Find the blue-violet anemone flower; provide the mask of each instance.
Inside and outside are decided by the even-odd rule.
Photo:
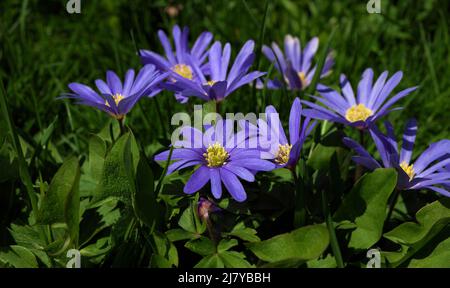
[[[324,85],[319,84],[317,90],[323,97],[310,96],[312,97],[327,107],[326,108],[306,100],[302,102],[313,109],[304,109],[303,114],[312,118],[331,121],[340,123],[361,129],[366,129],[373,123],[390,112],[401,108],[390,109],[390,107],[402,98],[414,91],[418,87],[412,87],[401,91],[389,99],[390,94],[399,83],[403,75],[401,71],[395,73],[392,77],[387,80],[388,75],[387,71],[383,72],[373,85],[372,83],[374,74],[371,68],[364,70],[362,78],[358,85],[356,99],[350,83],[345,75],[341,75],[340,80],[340,85],[342,94]]]
[[[238,139],[234,133],[229,133],[231,129],[225,129],[222,120],[219,120],[215,126],[211,126],[203,133],[199,130],[195,128],[187,126],[181,129],[185,140],[175,143],[175,146],[182,145],[181,148],[174,148],[170,160],[175,160],[175,162],[169,165],[167,174],[191,166],[198,166],[187,182],[184,188],[184,193],[193,194],[210,182],[212,195],[217,199],[221,198],[222,194],[222,183],[234,199],[239,202],[245,201],[247,197],[245,190],[239,179],[239,178],[249,182],[255,181],[254,174],[258,171],[268,171],[274,169],[275,165],[269,161],[261,159],[259,150],[247,148],[234,140]],[[170,154],[170,150],[161,153],[155,156],[155,161],[167,161]]]
[[[162,71],[172,71],[183,77],[191,80],[197,77],[193,69],[190,64],[192,62],[202,69],[203,73],[207,73],[207,67],[204,63],[208,55],[207,50],[208,47],[213,38],[212,32],[202,32],[190,49],[188,41],[189,29],[185,26],[182,31],[179,26],[175,25],[172,32],[175,47],[175,51],[172,50],[172,46],[165,32],[161,30],[157,32],[165,53],[165,57],[158,54],[152,51],[146,50],[140,50],[141,61],[145,64],[152,64]],[[177,100],[183,103],[189,99],[182,96],[176,88],[176,86],[171,85],[171,80],[163,87],[176,92],[175,96]]]
[[[197,77],[190,79],[182,76],[176,73],[172,73],[172,77],[175,79],[174,85],[178,86],[183,96],[194,96],[207,101],[211,100],[218,101],[222,100],[240,87],[251,82],[266,73],[255,71],[247,73],[251,66],[255,58],[254,47],[254,41],[248,40],[244,45],[238,54],[230,70],[228,71],[231,53],[231,48],[229,43],[225,44],[223,50],[220,42],[216,41],[209,51],[208,64],[210,75],[205,74],[195,61],[190,62],[195,74]]]
[[[289,141],[287,138],[278,116],[276,109],[271,105],[267,107],[265,111],[266,121],[259,119],[258,122],[258,136],[259,142],[262,152],[262,158],[272,160],[277,166],[277,168],[285,167],[293,169],[297,163],[300,157],[300,153],[306,138],[310,133],[316,124],[315,120],[310,126],[310,118],[306,118],[302,123],[301,117],[302,107],[299,98],[295,98],[290,111],[289,122]]]
[[[450,164],[450,140],[442,140],[432,144],[412,163],[411,159],[417,131],[417,122],[413,119],[408,121],[404,133],[400,153],[398,150],[398,145],[393,132],[393,127],[389,122],[385,122],[385,126],[387,131],[387,135],[382,134],[377,128],[369,129],[382,161],[380,165],[362,146],[355,141],[347,137],[343,139],[345,145],[354,150],[359,155],[351,157],[355,162],[371,170],[384,167],[389,168],[394,167],[398,172],[398,177],[397,188],[406,190],[429,189],[437,192],[450,198],[450,192],[443,188],[434,185],[441,185],[448,188],[450,184],[450,172],[443,170],[445,166]]]
[[[64,93],[61,98],[72,98],[78,100],[77,104],[80,104],[94,107],[106,112],[115,118],[121,120],[128,113],[141,97],[146,96],[153,97],[162,90],[157,85],[167,77],[167,73],[161,73],[155,69],[155,65],[145,65],[139,72],[136,78],[134,70],[130,68],[127,72],[123,84],[115,72],[111,71],[107,71],[106,76],[106,82],[100,79],[95,80],[96,87],[100,93],[98,93],[88,86],[80,83],[70,83],[68,86],[74,93]]]
[[[265,45],[263,46],[262,51],[268,60],[272,62],[275,67],[281,75],[288,89],[293,90],[302,90],[309,86],[315,73],[317,66],[312,67],[312,61],[318,49],[319,43],[319,39],[316,37],[312,38],[306,45],[302,52],[300,41],[297,37],[293,37],[290,35],[286,35],[284,42],[284,56],[282,51],[275,42],[272,43],[271,48]],[[322,70],[320,74],[320,79],[330,74],[334,61],[330,52],[326,59]],[[270,89],[278,89],[283,87],[283,83],[277,79],[269,80],[267,87]],[[259,86],[261,87],[261,82]]]

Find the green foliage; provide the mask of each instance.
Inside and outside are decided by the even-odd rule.
[[[365,249],[369,248],[373,245],[381,238],[384,224],[387,214],[386,206],[387,206],[389,197],[395,188],[397,181],[397,172],[393,169],[377,169],[373,172],[367,174],[360,178],[348,195],[344,199],[341,205],[333,217],[336,222],[346,221],[350,221],[355,224],[356,229],[351,232],[349,247],[357,249]]]
[[[283,266],[288,261],[298,261],[299,263],[319,257],[328,246],[329,244],[329,237],[327,229],[324,225],[312,225],[299,228],[289,233],[282,234],[260,242],[252,243],[247,245],[252,252],[259,258],[264,261],[272,263],[279,263]]]
[[[67,159],[55,175],[50,184],[49,189],[42,197],[38,213],[37,220],[37,224],[47,224],[64,223],[67,225],[71,243],[77,245],[78,237],[80,216],[79,215],[80,203],[78,185],[79,185],[80,171],[77,157],[72,157]]]

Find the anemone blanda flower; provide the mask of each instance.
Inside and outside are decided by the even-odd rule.
[[[354,150],[358,155],[351,158],[356,162],[371,170],[382,167],[389,168],[394,167],[398,172],[398,177],[397,188],[406,190],[429,189],[437,192],[450,198],[450,192],[443,188],[434,185],[442,185],[448,189],[450,182],[450,172],[444,170],[446,165],[450,165],[450,140],[442,140],[432,144],[413,162],[411,161],[413,148],[417,131],[417,122],[413,119],[407,123],[403,137],[401,150],[398,152],[398,145],[393,132],[393,127],[389,122],[385,122],[387,135],[382,134],[377,128],[369,129],[381,158],[382,163],[377,162],[362,146],[352,139],[345,137],[343,140],[346,146]]]
[[[165,57],[162,56],[152,51],[146,50],[140,50],[141,61],[145,64],[152,64],[162,71],[173,71],[179,75],[188,79],[194,79],[197,77],[193,69],[189,63],[194,62],[196,66],[201,67],[202,71],[206,73],[207,71],[207,67],[204,63],[207,57],[207,49],[213,37],[212,33],[208,32],[203,32],[196,40],[192,48],[189,48],[188,38],[189,34],[189,29],[185,26],[182,31],[179,26],[175,25],[172,32],[175,47],[175,51],[172,50],[172,46],[165,32],[161,30],[157,32],[165,53]],[[172,83],[168,82],[164,87],[170,90],[177,92],[175,95],[176,99],[184,104],[188,99],[180,94],[176,86],[170,85]]]
[[[191,194],[197,192],[209,182],[211,182],[211,191],[214,197],[218,200],[222,195],[222,183],[234,199],[239,202],[245,201],[247,196],[243,186],[238,178],[251,182],[255,181],[254,175],[258,171],[268,171],[274,169],[275,165],[269,161],[261,159],[259,150],[245,147],[241,142],[247,140],[226,127],[232,127],[232,125],[226,126],[224,121],[219,120],[216,125],[209,128],[203,133],[199,130],[192,127],[186,127],[182,128],[183,140],[175,143],[175,146],[181,148],[174,148],[170,160],[176,160],[168,168],[167,174],[191,166],[198,166],[184,187],[184,193]],[[166,161],[171,151],[165,151],[155,156],[155,161]]]
[[[317,64],[312,68],[312,61],[318,49],[319,43],[319,39],[316,37],[312,38],[306,45],[302,52],[300,41],[297,37],[293,37],[290,35],[286,35],[284,42],[284,54],[277,44],[273,42],[271,48],[265,45],[263,46],[262,51],[266,58],[273,63],[275,67],[281,74],[287,88],[291,90],[301,90],[306,88],[311,82],[317,68]],[[320,76],[321,79],[329,74],[334,63],[333,57],[329,54],[326,59],[322,70]],[[277,89],[283,87],[283,83],[277,79],[269,80],[267,86],[270,89]],[[261,83],[259,83],[259,87],[261,87]]]
[[[303,100],[302,102],[313,109],[304,109],[303,114],[312,118],[333,121],[361,129],[366,129],[373,123],[390,112],[402,108],[396,108],[390,109],[392,105],[402,98],[414,91],[417,87],[412,87],[401,91],[394,96],[389,98],[390,94],[399,83],[403,75],[401,71],[396,72],[392,77],[387,80],[388,75],[387,71],[383,72],[373,85],[373,70],[369,68],[364,71],[361,80],[358,85],[356,99],[350,83],[345,75],[341,75],[340,79],[341,93],[338,92],[324,85],[319,84],[317,90],[323,97],[310,96],[326,106],[326,108],[309,101]]]
[[[168,74],[159,72],[154,65],[145,65],[139,72],[136,78],[134,70],[130,68],[127,72],[123,83],[114,71],[107,71],[106,76],[106,82],[100,79],[95,80],[96,87],[100,93],[98,93],[88,86],[80,83],[70,83],[68,86],[74,93],[64,93],[61,98],[72,98],[78,100],[77,104],[91,106],[99,109],[118,119],[122,119],[131,109],[141,97],[146,96],[153,97],[162,90],[157,85],[166,78]]]
[[[302,147],[305,140],[315,126],[315,121],[310,125],[310,118],[306,118],[302,123],[301,117],[302,107],[299,98],[296,98],[293,103],[290,111],[289,124],[289,141],[279,120],[277,110],[271,105],[267,107],[265,111],[266,117],[266,121],[259,119],[258,122],[258,137],[262,152],[262,158],[272,160],[277,166],[277,168],[285,167],[293,169],[299,160]]]
[[[190,65],[197,77],[191,79],[182,76],[177,73],[171,73],[174,80],[174,85],[179,88],[183,96],[195,96],[204,100],[211,100],[220,101],[242,86],[252,82],[266,73],[255,71],[247,73],[251,66],[255,58],[254,49],[254,41],[248,40],[244,45],[238,54],[230,70],[228,71],[231,53],[230,43],[226,43],[222,51],[222,44],[217,40],[209,50],[208,65],[209,75],[205,74],[195,61],[191,61]]]

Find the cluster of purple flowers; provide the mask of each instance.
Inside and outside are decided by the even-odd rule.
[[[399,108],[391,108],[394,104],[414,91],[417,87],[408,88],[392,96],[392,92],[400,82],[404,73],[400,71],[388,78],[388,71],[383,72],[374,82],[374,72],[370,68],[365,70],[355,93],[346,75],[340,75],[340,92],[321,84],[315,87],[320,96],[311,96],[316,102],[295,98],[289,116],[289,138],[279,121],[271,121],[271,114],[279,115],[273,106],[265,107],[266,120],[260,118],[256,124],[244,123],[244,137],[228,128],[227,121],[221,121],[201,131],[192,127],[184,127],[181,133],[184,140],[175,144],[172,152],[166,151],[155,156],[156,161],[171,161],[167,174],[185,168],[195,166],[195,170],[183,189],[186,194],[196,193],[209,182],[212,195],[216,198],[221,198],[223,185],[236,201],[246,201],[246,193],[240,180],[255,181],[255,173],[285,167],[293,170],[299,160],[303,144],[316,123],[313,119],[335,122],[370,133],[381,157],[381,165],[359,144],[350,138],[343,138],[344,143],[358,154],[352,160],[372,170],[381,167],[394,167],[399,171],[398,189],[430,189],[449,197],[448,189],[450,185],[450,140],[443,140],[433,144],[412,163],[412,150],[418,126],[414,120],[408,122],[403,139],[402,147],[399,153],[391,124],[386,123],[387,134],[382,134],[375,124],[378,119]],[[164,89],[173,92],[179,102],[186,103],[191,96],[207,101],[222,101],[239,88],[250,83],[255,83],[258,88],[264,87],[261,78],[267,73],[251,70],[255,58],[254,41],[248,39],[232,61],[230,43],[213,42],[213,34],[204,31],[196,40],[193,46],[189,45],[189,29],[175,26],[172,32],[174,47],[164,31],[157,32],[165,55],[142,49],[139,55],[144,66],[135,78],[134,69],[127,72],[123,83],[113,71],[107,71],[106,80],[95,80],[98,92],[85,85],[77,83],[68,84],[73,93],[66,93],[64,97],[74,98],[81,104],[95,107],[121,120],[141,98],[154,96]],[[290,90],[303,90],[310,85],[315,74],[322,78],[330,74],[334,61],[331,53],[327,57],[321,72],[316,72],[318,66],[313,64],[313,59],[318,49],[319,40],[316,36],[302,48],[299,39],[288,35],[284,42],[284,53],[276,43],[262,47],[262,52],[280,73],[280,79],[266,80],[268,89],[277,89],[284,86]],[[263,136],[264,141],[251,148],[248,144],[256,136]],[[271,138],[268,134],[280,136]],[[197,141],[202,145],[193,145]]]

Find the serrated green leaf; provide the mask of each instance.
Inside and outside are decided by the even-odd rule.
[[[395,188],[397,181],[397,172],[393,169],[376,169],[376,170],[361,177],[350,192],[344,199],[342,204],[333,217],[336,222],[346,221],[348,220],[356,224],[356,229],[351,232],[349,247],[360,249],[365,249],[369,248],[373,245],[381,238],[383,227],[387,214],[386,208],[388,203],[389,197]]]
[[[233,247],[238,245],[238,241],[235,239],[222,239],[218,245],[217,249],[219,253],[221,253],[228,250]]]
[[[182,240],[192,239],[200,237],[198,235],[198,234],[186,231],[187,230],[179,229],[172,229],[166,232],[166,235],[170,241],[174,242]]]
[[[195,268],[224,268],[224,264],[219,256],[220,255],[214,254],[205,257],[197,263],[194,267]]]
[[[213,242],[208,238],[204,237],[200,237],[200,238],[192,240],[186,242],[185,247],[193,252],[203,256],[205,256],[213,254],[217,252],[216,248]]]
[[[252,266],[249,262],[245,260],[245,254],[234,251],[224,251],[218,254],[223,263],[226,269],[227,268],[251,268]]]
[[[3,251],[0,250],[0,261],[8,264],[16,268],[38,268],[38,264],[36,258],[32,252],[26,248],[18,245],[13,245]]]

